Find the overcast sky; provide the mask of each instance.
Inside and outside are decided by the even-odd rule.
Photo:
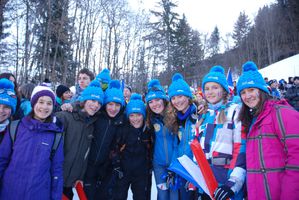
[[[188,21],[192,28],[196,29],[201,32],[206,33],[211,33],[216,25],[218,26],[221,35],[224,35],[229,32],[233,32],[233,26],[239,16],[240,12],[244,11],[249,16],[252,21],[257,13],[259,8],[265,5],[269,5],[276,2],[276,0],[174,0],[178,6],[177,11],[181,16],[184,12]],[[144,7],[149,9],[153,9],[157,4],[158,0],[128,0],[134,9],[142,2]]]

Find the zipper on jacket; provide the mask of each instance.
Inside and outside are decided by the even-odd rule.
[[[162,132],[163,134],[164,147],[166,158],[166,164],[169,165],[168,150],[167,140],[166,135],[166,129],[164,125],[163,126]]]
[[[104,142],[107,134],[107,132],[110,126],[111,121],[109,118],[108,124],[104,133],[104,134],[100,147],[95,160],[95,164],[97,161],[99,156]]]

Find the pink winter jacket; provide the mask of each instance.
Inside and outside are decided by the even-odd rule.
[[[265,104],[263,111],[258,117],[256,121],[253,125],[247,137],[246,150],[248,199],[251,200],[289,200],[294,200],[299,199],[299,112],[289,106],[285,100],[278,101],[268,100]]]

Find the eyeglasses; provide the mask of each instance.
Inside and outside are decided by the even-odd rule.
[[[6,93],[10,96],[15,97],[16,95],[14,91],[4,89],[0,89],[0,94],[2,94]]]

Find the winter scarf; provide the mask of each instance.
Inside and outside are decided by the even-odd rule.
[[[0,132],[3,132],[8,125],[9,124],[9,120],[7,119],[1,124],[0,125]]]
[[[177,115],[179,120],[184,121],[191,113],[192,106],[190,105],[188,109],[185,113],[180,112],[179,111]]]

